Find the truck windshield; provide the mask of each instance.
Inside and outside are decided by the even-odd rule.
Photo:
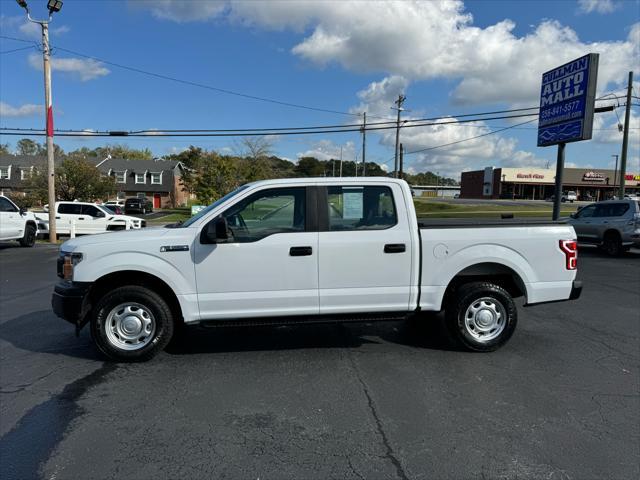
[[[248,187],[248,185],[243,185],[224,196],[200,211],[195,215],[176,227],[181,228],[188,227],[197,221],[209,212],[217,207]]]

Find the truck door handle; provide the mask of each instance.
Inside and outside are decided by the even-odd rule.
[[[308,256],[312,255],[312,247],[310,246],[294,246],[296,247],[291,247],[289,253],[290,256]]]
[[[84,217],[79,217],[78,220],[84,220]]]
[[[59,219],[62,217],[56,216],[55,219]]]
[[[384,253],[402,253],[406,251],[406,245],[404,244],[386,244],[384,247]]]

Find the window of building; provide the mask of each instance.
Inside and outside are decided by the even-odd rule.
[[[126,171],[115,171],[115,179],[116,183],[126,183]]]
[[[137,198],[143,199],[146,198],[146,193],[144,192],[137,192]]]
[[[141,172],[143,173],[136,173],[135,176],[135,183],[138,184],[146,184],[146,172]]]
[[[21,180],[25,180],[30,178],[31,177],[31,173],[30,169],[27,169],[25,168],[20,170],[21,178]]]
[[[390,187],[376,186],[346,187],[338,186],[328,187],[329,230],[334,231],[365,230],[379,230],[389,228],[397,223],[397,216],[392,194]]]
[[[162,182],[162,173],[160,172],[152,172],[151,175],[151,184],[161,184]]]
[[[10,173],[11,167],[7,166],[8,167],[0,167],[0,179],[10,179]]]
[[[271,189],[258,192],[233,206],[223,214],[227,221],[232,235],[231,241],[242,243],[255,242],[273,234],[303,232],[305,231],[306,193],[305,187]]]

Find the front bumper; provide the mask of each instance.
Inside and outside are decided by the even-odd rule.
[[[55,286],[51,302],[54,313],[59,317],[75,325],[79,329],[86,323],[85,319],[90,308],[90,304],[88,300],[91,283],[79,282],[60,282]]]

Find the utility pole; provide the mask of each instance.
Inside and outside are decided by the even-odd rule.
[[[404,151],[403,149],[403,145],[401,142],[399,150],[399,177],[397,174],[396,176],[401,179],[403,178],[403,155]]]
[[[615,194],[615,189],[617,181],[618,160],[619,155],[615,154],[610,156],[615,157],[615,162],[614,177],[613,190]]]
[[[332,177],[335,177],[335,159],[332,159]]]
[[[439,172],[436,172],[436,198],[440,196],[438,194],[439,192]]]
[[[633,72],[630,70],[628,80],[627,94],[626,101],[625,118],[622,149],[620,167],[620,177],[619,198],[623,200],[625,189],[625,179],[627,156],[630,117],[630,115],[633,78]]]
[[[53,137],[54,133],[52,104],[50,51],[49,40],[48,25],[52,20],[52,14],[61,10],[63,2],[60,0],[49,0],[47,4],[49,12],[49,16],[48,20],[36,20],[31,17],[26,0],[16,0],[19,6],[25,9],[29,21],[40,25],[42,32],[44,75],[45,99],[46,135],[47,157],[48,194],[49,210],[49,239],[50,243],[57,244],[56,217],[55,219],[56,211],[55,179],[54,146]]]
[[[394,102],[398,108],[390,107],[397,110],[396,138],[395,145],[395,154],[394,173],[394,177],[398,179],[399,155],[399,139],[400,123],[400,119],[401,111],[403,110],[402,106],[405,100],[406,100],[406,96],[400,94],[396,102]]]
[[[362,138],[362,157],[363,167],[362,176],[366,176],[366,112],[363,112],[363,117]]]
[[[359,176],[358,175],[358,161],[357,157],[358,155],[359,154],[355,153],[355,160],[354,164],[355,168],[355,177]]]
[[[343,162],[342,147],[340,149],[340,167],[339,176],[342,177],[343,166]]]

